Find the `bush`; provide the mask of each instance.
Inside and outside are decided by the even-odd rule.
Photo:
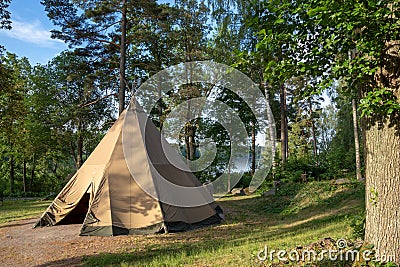
[[[354,238],[363,240],[365,235],[365,226],[366,216],[365,211],[363,211],[356,215],[351,219],[350,225],[352,229],[352,234]]]
[[[317,164],[312,158],[307,157],[303,158],[289,158],[285,164],[280,164],[277,166],[275,176],[277,180],[284,180],[294,182],[302,182],[301,175],[306,173],[308,181],[317,180],[324,180],[328,177],[324,175],[327,171],[327,167],[322,163]]]
[[[247,172],[245,173],[244,173],[240,180],[237,184],[236,187],[240,187],[244,188],[249,187],[250,183],[252,179],[252,177],[251,173]]]

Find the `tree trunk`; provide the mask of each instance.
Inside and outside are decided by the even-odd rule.
[[[400,157],[400,125],[399,114],[392,114],[390,121],[379,123],[367,121],[365,132],[364,130],[365,154],[366,198],[366,218],[365,243],[374,245],[379,256],[386,257],[386,261],[391,261],[400,264]],[[400,76],[398,71],[400,66],[400,41],[392,41],[386,43],[383,66],[377,73],[375,77],[377,84],[392,89],[398,103],[400,103],[400,90],[398,86],[400,80]]]
[[[275,164],[276,144],[276,138],[274,129],[272,127],[268,127],[270,141],[272,142],[271,155],[272,153],[272,164],[273,176],[274,174]],[[268,122],[270,123],[275,120],[274,119],[272,112],[270,109],[270,102],[268,86],[266,81],[265,80],[262,84],[263,88],[264,86],[266,102],[268,106],[267,115]]]
[[[29,189],[30,192],[33,192],[33,182],[34,178],[35,168],[36,163],[35,154],[33,155],[32,164],[32,168],[30,174]]]
[[[125,93],[126,83],[125,78],[126,56],[126,39],[127,17],[127,13],[126,0],[122,0],[121,5],[122,3],[122,12],[121,29],[120,50],[120,64],[119,83],[120,81],[119,88],[118,98],[119,102],[119,114],[121,114],[125,108]]]
[[[24,158],[23,165],[23,190],[25,194],[27,191],[27,166],[26,161]]]
[[[190,150],[191,150],[190,139],[190,132],[191,124],[190,120],[191,114],[191,102],[189,97],[188,95],[186,96],[187,102],[187,107],[186,122],[187,120],[185,127],[185,135],[186,153],[186,157],[188,163],[191,159],[191,155]],[[187,81],[188,83],[188,78],[189,78],[186,74]]]
[[[309,100],[309,108],[311,124],[311,131],[313,143],[313,154],[316,161],[316,164],[318,164],[317,157],[317,142],[314,119],[313,118],[313,111],[311,97]]]
[[[251,165],[251,174],[254,175],[256,166],[256,136],[255,125],[254,121],[251,121],[251,154],[252,158]]]
[[[355,150],[356,170],[356,174],[357,180],[361,181],[362,180],[361,167],[360,153],[359,138],[358,130],[357,115],[357,104],[355,99],[352,99],[352,106],[353,120],[354,134]]]
[[[15,163],[14,156],[11,156],[10,161],[10,194],[14,193],[14,188],[15,172]]]
[[[161,132],[162,124],[162,117],[163,113],[162,104],[163,102],[161,96],[161,88],[158,88],[158,109],[159,129]]]
[[[30,177],[30,182],[29,189],[32,193],[33,189],[34,174],[35,172],[35,162],[34,162],[31,170]]]
[[[189,131],[188,135],[189,139],[189,159],[192,160],[195,158],[195,126],[193,126],[190,122],[189,127]]]
[[[77,151],[76,164],[76,168],[78,169],[82,166],[83,162],[83,144],[82,127],[82,122],[79,118],[78,124],[77,139]]]
[[[286,108],[287,110],[286,103],[286,91],[285,87],[282,83],[280,86],[280,102],[281,122],[281,162],[284,163],[286,162],[288,155],[288,130],[287,121]]]
[[[372,244],[377,248],[378,255],[389,257],[394,256],[397,263],[400,262],[400,173],[400,137],[393,127],[389,128],[386,122],[381,129],[377,124],[365,130],[365,151],[366,163],[365,167],[366,185],[366,228],[365,243]]]

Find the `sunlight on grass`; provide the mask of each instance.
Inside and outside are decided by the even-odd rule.
[[[364,206],[364,191],[362,183],[343,187],[331,186],[327,181],[318,183],[294,185],[273,197],[263,198],[255,195],[251,196],[229,197],[220,199],[219,203],[223,208],[226,214],[226,221],[221,225],[183,233],[137,237],[131,237],[134,241],[131,245],[121,249],[121,253],[103,254],[85,258],[83,262],[85,266],[227,266],[268,266],[269,262],[262,262],[257,259],[257,253],[266,246],[272,249],[282,249],[291,250],[300,245],[306,245],[326,237],[351,239],[352,232],[349,221],[352,216],[362,210]],[[273,202],[283,201],[272,209]]]
[[[3,202],[3,205],[0,206],[0,224],[12,221],[37,217],[44,212],[51,202],[52,201],[28,200],[8,200]]]

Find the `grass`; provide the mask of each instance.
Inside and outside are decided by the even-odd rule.
[[[133,242],[129,245],[121,248],[121,253],[100,254],[96,256],[86,257],[83,261],[84,266],[282,266],[279,262],[260,261],[257,257],[258,252],[266,247],[277,250],[284,249],[289,251],[299,246],[306,245],[326,237],[330,237],[334,239],[344,238],[348,240],[352,238],[352,230],[350,226],[350,220],[364,208],[364,186],[357,183],[339,186],[332,185],[328,182],[314,182],[306,184],[294,184],[286,185],[274,196],[264,198],[257,196],[228,197],[220,200],[219,204],[224,208],[227,217],[225,222],[218,226],[184,233],[152,236],[145,237],[147,242]],[[304,265],[308,266],[352,266],[346,262],[334,263],[321,261],[320,265]],[[294,263],[293,266],[299,266],[299,263]]]
[[[300,263],[288,263],[284,264],[277,261],[260,261],[256,255],[267,246],[270,251],[283,249],[290,251],[300,246],[307,245],[327,237],[335,239],[343,238],[347,240],[352,239],[352,229],[350,225],[352,221],[364,208],[364,185],[359,183],[336,186],[326,182],[312,182],[304,184],[286,184],[282,186],[276,195],[264,198],[258,195],[230,197],[224,197],[218,201],[224,210],[226,217],[225,222],[220,225],[183,233],[141,236],[129,236],[123,243],[116,244],[117,253],[102,253],[91,256],[85,256],[82,261],[82,266],[198,266],[300,266]],[[0,223],[34,217],[38,217],[51,202],[34,200],[24,201],[6,201],[0,208]],[[352,266],[347,262],[335,262],[326,261],[303,266]]]
[[[52,201],[28,200],[5,200],[2,205],[0,203],[0,224],[8,222],[13,221],[31,218],[40,216],[40,215],[49,205]]]

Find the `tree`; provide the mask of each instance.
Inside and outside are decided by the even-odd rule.
[[[252,20],[249,26],[258,28],[259,41],[257,45],[257,52],[264,61],[264,73],[266,81],[279,90],[280,108],[280,119],[277,121],[280,122],[281,150],[281,162],[285,163],[289,155],[288,146],[288,117],[287,94],[287,81],[296,76],[297,67],[295,67],[299,59],[294,48],[296,47],[296,40],[293,36],[297,23],[302,17],[294,16],[289,12],[288,8],[297,8],[298,4],[292,1],[281,1],[276,0],[272,1],[255,1],[253,4],[259,11],[260,16]]]
[[[104,91],[102,78],[94,74],[94,68],[90,63],[90,59],[77,55],[73,52],[65,51],[51,61],[48,66],[48,70],[51,74],[51,80],[53,84],[54,92],[57,97],[58,105],[57,113],[52,116],[57,116],[55,124],[59,131],[55,134],[62,138],[61,142],[65,143],[69,142],[70,154],[74,160],[77,169],[79,169],[84,161],[85,143],[98,133],[98,129],[101,129],[101,119],[108,120],[110,104],[107,98],[102,97]],[[103,101],[96,101],[101,98]]]
[[[356,170],[356,174],[357,180],[361,181],[362,179],[361,167],[360,150],[359,140],[358,125],[357,106],[356,98],[355,100],[353,97],[352,102],[352,108],[353,120],[354,138],[355,152]]]
[[[125,109],[125,99],[127,87],[129,88],[126,73],[126,55],[129,50],[131,42],[127,37],[127,33],[131,28],[135,28],[135,23],[140,20],[144,20],[151,15],[151,11],[155,4],[154,0],[131,1],[125,0],[80,1],[74,0],[65,1],[57,0],[43,0],[42,2],[49,17],[55,25],[60,27],[61,30],[52,30],[52,37],[66,41],[70,46],[75,48],[83,55],[89,55],[101,71],[98,75],[108,75],[111,80],[118,77],[119,85],[118,92],[119,114]]]
[[[207,24],[209,10],[203,2],[198,2],[194,0],[185,0],[181,1],[176,1],[176,7],[175,11],[179,15],[174,23],[176,36],[180,36],[176,43],[177,47],[176,51],[180,56],[180,60],[183,62],[189,62],[208,59],[209,57],[207,42],[207,36],[209,29],[208,22]],[[175,96],[176,96],[175,102],[186,101],[187,109],[186,123],[183,136],[186,148],[186,156],[188,160],[193,160],[195,157],[197,144],[196,137],[197,126],[199,122],[199,119],[189,120],[192,115],[191,99],[196,97],[207,96],[211,91],[211,86],[202,84],[195,84],[192,80],[192,69],[187,69],[185,74],[186,76],[186,82],[180,89]]]
[[[398,64],[400,57],[399,31],[400,27],[398,16],[400,5],[398,1],[391,3],[376,1],[363,2],[355,1],[344,5],[330,2],[324,3],[314,8],[316,21],[325,21],[324,26],[330,27],[329,32],[338,38],[342,38],[340,44],[342,51],[335,45],[338,56],[334,65],[335,74],[345,79],[362,84],[362,92],[361,109],[364,116],[364,137],[366,180],[366,242],[376,245],[378,255],[393,255],[398,263],[400,261],[400,252],[399,225],[395,223],[399,215],[400,199],[397,192],[400,188],[400,180],[398,175],[400,152],[398,145],[400,141],[398,132],[400,119],[399,118],[400,106],[399,89],[397,83],[399,79]],[[350,63],[341,52],[349,51],[355,48],[358,54]],[[331,10],[331,14],[327,15],[321,10]],[[328,33],[328,28],[324,28],[325,32]]]
[[[23,123],[25,115],[27,111],[24,102],[26,91],[27,80],[30,70],[30,65],[26,57],[20,59],[14,54],[8,53],[1,59],[2,63],[1,67],[4,72],[4,76],[2,76],[2,86],[0,93],[0,126],[3,130],[0,137],[4,147],[4,155],[6,155],[9,166],[9,175],[10,193],[14,193],[15,189],[15,185],[17,162],[21,155],[21,151],[24,146],[22,137],[25,131]]]
[[[400,2],[374,1],[305,1],[297,1],[298,6],[290,1],[280,1],[281,5],[277,10],[279,18],[286,14],[291,14],[291,18],[296,19],[294,30],[287,32],[288,36],[296,42],[290,43],[298,61],[298,69],[300,73],[311,74],[319,80],[319,88],[326,88],[339,80],[346,83],[349,91],[355,87],[351,84],[361,84],[355,88],[360,89],[362,98],[360,105],[361,112],[364,117],[363,123],[366,187],[366,233],[365,241],[375,245],[378,255],[394,256],[396,263],[400,262],[399,212],[400,202],[400,178],[398,174],[400,167],[400,137],[399,133],[400,115],[400,96],[398,84],[400,74],[399,69],[400,49],[399,34],[400,24],[399,19]],[[271,33],[267,32],[271,28],[266,28],[266,35],[270,37],[280,33],[272,29]],[[348,51],[354,51],[358,54],[352,59],[348,59]],[[283,67],[290,70],[292,66],[288,65]],[[307,94],[314,93],[314,90],[308,90]],[[269,44],[263,40],[262,45]]]
[[[11,2],[11,0],[4,0],[0,2],[0,29],[11,29],[11,18],[10,13],[7,9],[9,6]]]

